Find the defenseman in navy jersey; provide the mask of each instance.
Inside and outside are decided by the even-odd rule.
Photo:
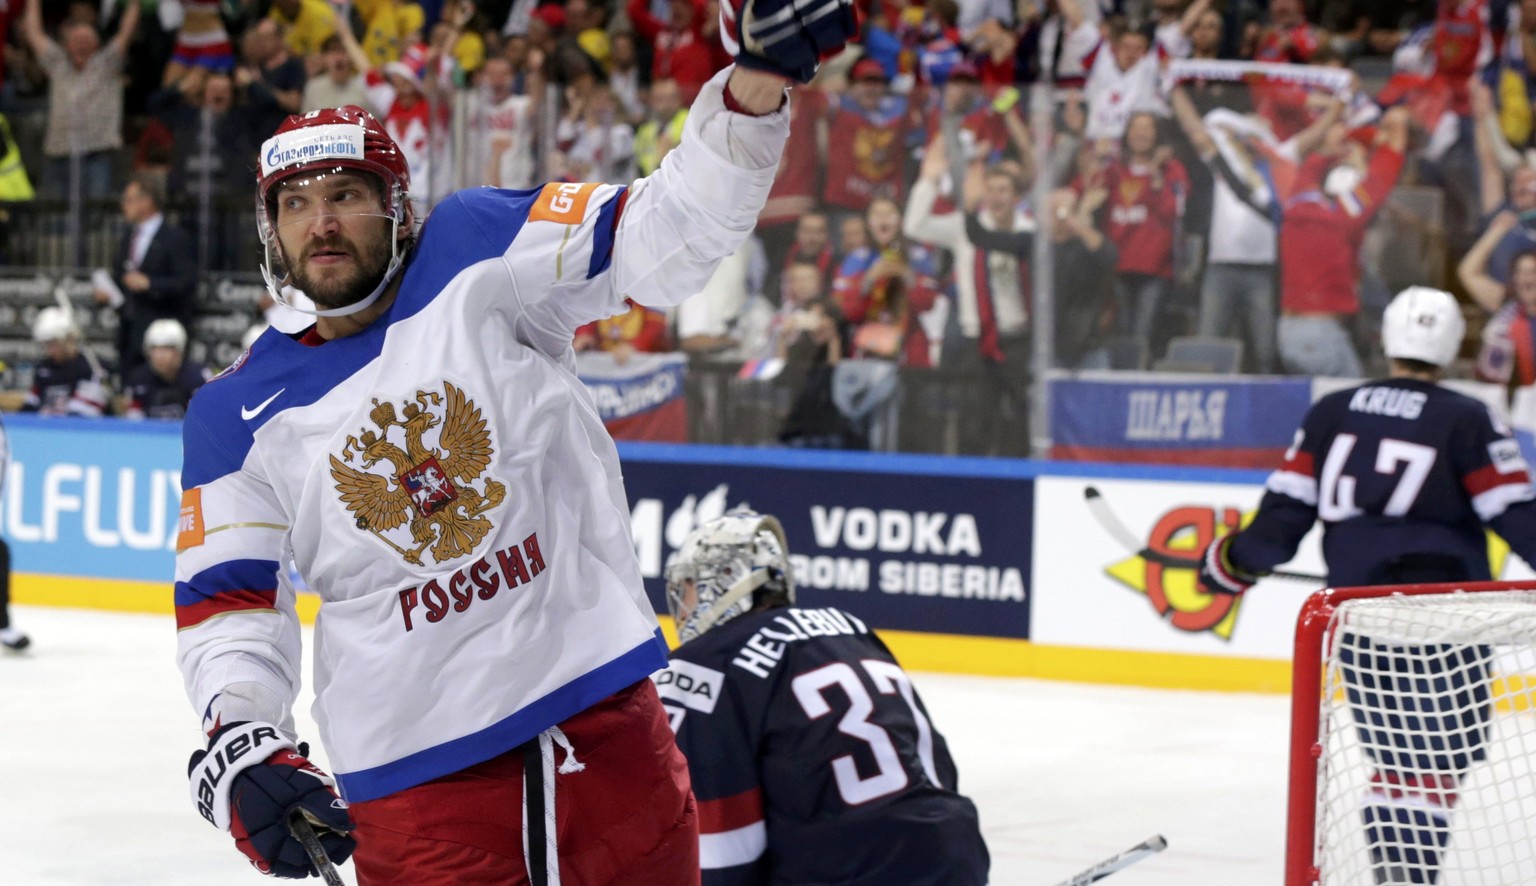
[[[777,519],[739,509],[694,530],[667,569],[667,598],[682,644],[655,680],[688,764],[699,805],[703,886],[750,886],[773,883],[964,886],[986,883],[989,860],[973,803],[957,792],[957,768],[910,680],[880,639],[855,617],[838,609],[797,609],[784,534]]]
[[[1209,592],[1238,594],[1294,555],[1304,535],[1320,519],[1330,587],[1490,580],[1485,526],[1493,529],[1528,563],[1536,564],[1536,493],[1517,442],[1487,405],[1436,384],[1457,353],[1466,327],[1453,295],[1437,290],[1413,286],[1394,297],[1383,317],[1382,345],[1391,365],[1390,377],[1325,396],[1309,410],[1279,469],[1270,475],[1258,513],[1246,529],[1216,539],[1203,553],[1199,580]],[[1483,758],[1489,718],[1487,676],[1491,649],[1473,646],[1429,650],[1429,664],[1398,655],[1364,637],[1350,637],[1342,660],[1348,700],[1364,747],[1377,766],[1371,795],[1362,809],[1376,883],[1433,883],[1449,836],[1449,819],[1465,769]],[[1386,679],[1430,702],[1432,711],[1373,689]]]
[[[692,886],[699,881],[698,817],[686,770],[650,676],[666,664],[666,645],[644,590],[616,448],[575,369],[575,329],[638,304],[673,305],[702,290],[717,265],[750,235],[771,186],[789,130],[786,86],[814,77],[820,52],[833,53],[858,31],[851,0],[740,0],[722,5],[722,33],[738,60],[699,90],[680,143],[653,174],[630,185],[554,183],[532,190],[466,189],[446,196],[418,228],[408,164],[385,128],[362,108],[323,109],[288,117],[258,155],[257,218],[269,291],[280,301],[288,284],[309,297],[317,322],[294,337],[270,330],[191,400],[183,427],[183,479],[175,590],[179,667],[208,742],[189,767],[194,806],[264,872],[300,879],[316,872],[288,823],[301,813],[336,861],[351,856],[359,885],[460,886],[467,883]],[[335,780],[312,766],[293,726],[303,656],[289,561],[320,600],[314,631],[315,718]]]

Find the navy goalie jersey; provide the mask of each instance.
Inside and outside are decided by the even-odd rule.
[[[779,883],[963,886],[986,883],[989,859],[973,803],[957,792],[957,771],[947,747],[908,678],[881,641],[858,619],[840,610],[785,607],[750,613],[726,622],[675,651],[670,666],[655,678],[689,768],[699,806],[703,886]]]
[[[1269,477],[1259,514],[1231,544],[1231,562],[1245,569],[1264,572],[1290,559],[1315,519],[1324,522],[1323,551],[1332,587],[1438,581],[1470,581],[1491,579],[1484,525],[1491,527],[1525,560],[1536,565],[1536,493],[1517,442],[1483,403],[1430,382],[1395,377],[1331,394],[1313,404],[1280,468]]]

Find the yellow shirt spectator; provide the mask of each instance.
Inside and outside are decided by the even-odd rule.
[[[406,47],[421,41],[421,34],[425,21],[425,14],[421,6],[415,3],[401,3],[394,0],[376,0],[370,5],[371,15],[359,5],[360,12],[364,15],[365,31],[362,47],[371,64],[378,68],[399,59]]]
[[[301,58],[319,54],[323,43],[335,33],[336,21],[333,8],[327,0],[291,0],[274,4],[268,16],[286,27],[285,42],[290,52]],[[290,7],[291,15],[284,12],[284,7]]]
[[[478,70],[484,64],[486,53],[484,39],[477,33],[470,30],[460,35],[452,51],[453,56],[460,70],[467,74],[471,74]]]

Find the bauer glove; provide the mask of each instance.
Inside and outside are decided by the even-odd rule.
[[[1245,592],[1262,577],[1263,573],[1253,573],[1236,566],[1230,559],[1229,551],[1236,534],[1228,534],[1212,542],[1205,550],[1201,557],[1198,576],[1199,584],[1210,593],[1235,595]]]
[[[283,878],[301,879],[317,874],[304,847],[288,830],[288,816],[298,809],[310,821],[330,859],[338,865],[351,855],[356,843],[348,834],[355,826],[345,804],[334,791],[334,779],[307,760],[308,745],[292,743],[271,723],[252,721],[226,725],[211,737],[208,750],[194,752],[188,766],[192,798],[202,816],[234,837],[238,847],[260,872]]]
[[[724,0],[720,5],[720,31],[722,44],[741,66],[767,72],[806,84],[814,77],[821,59],[835,53],[859,33],[859,21],[852,0]]]

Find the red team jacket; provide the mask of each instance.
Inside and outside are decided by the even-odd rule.
[[[1113,163],[1105,173],[1108,192],[1105,234],[1116,246],[1119,256],[1117,270],[1122,273],[1134,273],[1171,279],[1174,272],[1174,248],[1188,186],[1188,175],[1179,161],[1170,158],[1165,165],[1162,186],[1154,189],[1150,169],[1131,166],[1120,161]]]
[[[1328,165],[1328,159],[1315,155],[1306,160],[1298,177],[1300,191],[1286,202],[1279,240],[1281,310],[1288,313],[1333,313],[1352,314],[1358,311],[1359,250],[1366,229],[1395,184],[1404,160],[1403,154],[1383,146],[1373,151],[1364,181],[1342,201],[1323,194],[1320,181]]]

